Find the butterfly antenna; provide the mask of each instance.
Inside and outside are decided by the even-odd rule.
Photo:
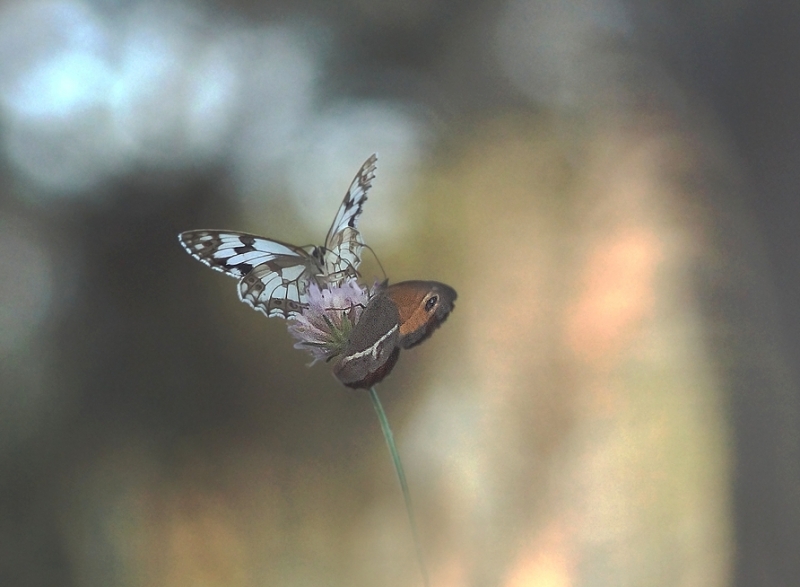
[[[387,277],[385,270],[382,265],[379,258],[375,252],[372,247],[364,243],[363,246],[370,251],[378,264],[383,275],[384,281],[385,279],[386,281]]]

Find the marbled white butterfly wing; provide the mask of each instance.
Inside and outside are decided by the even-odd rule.
[[[326,237],[324,248],[324,258],[325,272],[332,282],[340,282],[348,277],[355,277],[361,260],[361,253],[364,243],[357,229],[357,222],[367,198],[367,194],[375,177],[377,155],[374,154],[366,160],[353,180],[348,190]]]
[[[289,318],[302,312],[306,305],[306,292],[310,283],[315,282],[323,287],[329,284],[338,284],[348,278],[357,276],[357,268],[360,263],[360,254],[364,244],[356,228],[356,224],[374,177],[377,155],[372,155],[362,166],[352,183],[329,230],[324,246],[303,248],[250,234],[220,230],[193,230],[180,233],[179,241],[190,255],[210,267],[240,280],[238,289],[241,300],[269,317],[274,316]]]
[[[308,285],[320,271],[317,260],[303,249],[289,244],[244,233],[214,230],[192,230],[180,234],[179,239],[184,248],[195,258],[210,267],[240,280],[238,289],[240,300],[268,316],[288,317],[301,312],[305,304],[304,297]]]

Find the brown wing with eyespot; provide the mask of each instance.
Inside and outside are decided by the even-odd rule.
[[[389,374],[397,361],[401,348],[409,348],[423,342],[444,321],[453,309],[457,295],[454,289],[442,283],[426,281],[408,281],[385,287],[372,298],[353,329],[345,351],[334,367],[334,373],[344,385],[355,388],[369,388]]]
[[[402,348],[410,348],[426,340],[447,318],[454,308],[454,302],[457,297],[456,291],[445,284],[433,281],[407,281],[388,286],[384,293],[395,303],[398,308],[400,325],[400,336],[399,343]]]

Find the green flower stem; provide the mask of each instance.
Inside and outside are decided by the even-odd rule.
[[[400,457],[396,447],[391,429],[387,418],[377,393],[373,385],[369,391],[374,407],[379,419],[385,440],[389,449],[400,483],[406,507],[415,546],[419,565],[423,578],[424,587],[429,587],[429,581],[417,528],[409,491]]]

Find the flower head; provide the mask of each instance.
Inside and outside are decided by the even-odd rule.
[[[306,299],[308,306],[301,315],[295,316],[288,328],[290,334],[299,341],[293,347],[309,351],[314,359],[311,364],[321,360],[327,360],[342,353],[348,342],[351,331],[369,301],[369,289],[361,287],[355,279],[350,279],[339,285],[331,285],[325,289],[320,289],[316,282],[309,285]]]

